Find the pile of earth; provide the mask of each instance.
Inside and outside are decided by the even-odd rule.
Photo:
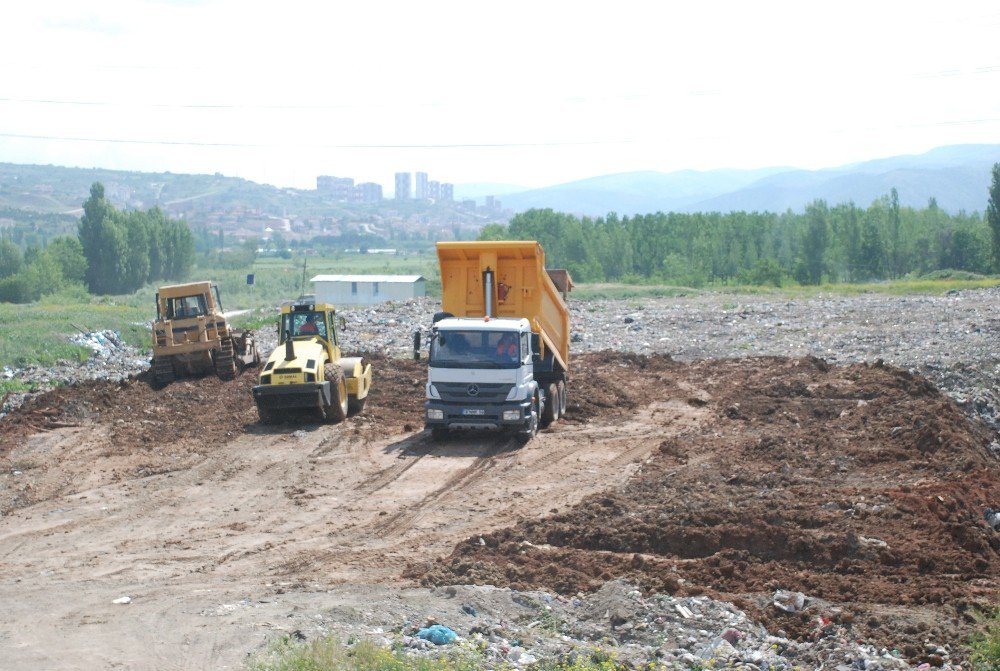
[[[616,382],[657,377],[640,402],[656,406],[681,402],[709,409],[712,419],[660,444],[659,452],[624,487],[589,497],[577,505],[497,532],[472,537],[435,562],[410,566],[408,574],[426,585],[489,584],[524,589],[550,589],[563,594],[595,590],[610,579],[624,578],[650,591],[682,597],[704,595],[732,602],[772,630],[802,641],[822,634],[823,622],[833,620],[847,627],[852,637],[900,649],[913,662],[927,661],[924,640],[958,642],[973,629],[977,608],[995,605],[1000,584],[1000,535],[985,522],[983,510],[1000,502],[1000,463],[989,447],[996,434],[970,417],[922,377],[879,363],[832,367],[817,358],[714,360],[683,366],[657,356],[603,355],[619,371],[614,379],[601,374],[594,388],[574,384],[576,398],[616,400],[601,411],[609,413],[638,403],[638,398],[614,398]],[[777,589],[804,593],[806,605],[790,613],[771,604]]]

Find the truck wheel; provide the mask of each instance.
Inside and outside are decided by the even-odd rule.
[[[531,411],[531,418],[527,427],[517,432],[517,439],[522,445],[528,443],[537,433],[539,426],[538,402],[537,397],[533,401]]]
[[[560,416],[564,416],[566,414],[567,406],[567,390],[565,382],[561,381],[558,384],[558,391],[560,406]]]
[[[448,438],[450,434],[450,428],[446,425],[431,425],[431,434],[433,439],[437,441],[444,440]]]
[[[546,427],[557,420],[559,416],[559,400],[557,383],[550,383],[545,388],[545,400],[541,418],[541,423],[542,427]]]
[[[235,362],[233,341],[231,337],[225,337],[220,342],[220,348],[214,352],[214,368],[217,375],[221,380],[231,380],[235,378],[237,372]]]
[[[349,401],[347,391],[346,380],[340,366],[328,363],[324,366],[325,379],[330,382],[331,392],[331,405],[323,409],[325,413],[325,418],[331,422],[340,422],[346,419],[348,412]]]

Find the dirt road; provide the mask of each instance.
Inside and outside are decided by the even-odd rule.
[[[158,391],[142,379],[58,389],[33,401],[0,423],[0,603],[0,639],[5,669],[133,668],[137,669],[238,668],[245,654],[269,636],[288,629],[291,614],[333,607],[339,598],[325,593],[335,585],[396,582],[407,568],[445,554],[464,539],[570,508],[591,494],[622,486],[664,443],[699,426],[709,416],[706,407],[684,400],[703,392],[669,383],[675,364],[663,358],[625,387],[614,383],[628,359],[601,356],[576,388],[569,421],[560,423],[523,448],[504,436],[470,435],[435,444],[420,430],[423,370],[415,362],[377,360],[374,393],[364,412],[342,424],[260,427],[249,401],[250,374],[229,385],[212,378],[182,381]],[[655,398],[642,398],[659,387],[675,390]]]

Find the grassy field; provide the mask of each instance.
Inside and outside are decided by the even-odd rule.
[[[24,366],[30,364],[50,365],[61,359],[84,361],[89,355],[91,350],[72,344],[68,337],[80,331],[101,330],[108,329],[120,332],[125,340],[134,346],[148,347],[149,333],[144,323],[150,316],[150,309],[138,307],[129,296],[124,299],[90,297],[81,291],[53,295],[38,303],[23,305],[0,303],[0,366]]]
[[[22,305],[0,303],[0,366],[51,365],[59,360],[85,360],[91,354],[89,349],[71,343],[68,338],[79,331],[117,330],[127,343],[144,350],[148,350],[150,338],[147,324],[155,318],[155,287],[147,286],[132,294],[121,296],[92,297],[79,287],[46,297],[37,303]],[[194,269],[190,281],[209,279],[217,283],[224,310],[252,310],[233,319],[236,328],[256,328],[274,322],[275,306],[302,293],[303,268],[301,260],[260,259],[249,269],[229,270]],[[420,274],[428,279],[428,294],[440,296],[436,257],[430,254],[397,256],[347,254],[330,258],[308,258],[305,269],[305,288],[309,291],[309,279],[318,274]],[[245,282],[249,273],[255,274],[255,284],[251,287]],[[8,383],[0,392],[16,390]]]
[[[354,254],[322,258],[308,256],[304,271],[301,259],[291,260],[272,258],[256,260],[252,269],[230,270],[197,270],[192,274],[201,273],[199,277],[210,278],[218,284],[224,307],[228,310],[275,306],[286,300],[311,291],[310,279],[319,274],[416,274],[426,277],[428,295],[440,296],[440,282],[436,256],[428,253],[399,256],[393,255],[364,255]],[[248,273],[255,274],[255,283],[251,288],[246,281]]]

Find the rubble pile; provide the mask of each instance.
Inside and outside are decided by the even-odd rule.
[[[467,585],[405,590],[390,596],[379,591],[365,595],[367,607],[359,614],[355,608],[322,612],[302,621],[297,637],[335,636],[342,641],[368,640],[385,647],[401,647],[410,655],[440,655],[467,649],[481,657],[488,668],[526,668],[539,661],[560,661],[570,666],[579,661],[613,662],[616,668],[702,669],[789,670],[820,669],[883,671],[914,668],[899,651],[856,641],[849,617],[841,610],[817,603],[806,607],[814,631],[805,641],[794,641],[780,632],[774,635],[733,604],[703,596],[683,597],[644,593],[628,582],[612,579],[595,592],[566,595],[541,591]],[[928,640],[922,647],[940,668],[960,668],[951,662],[951,646]]]
[[[0,394],[0,419],[20,406],[27,400],[55,387],[78,384],[87,381],[119,381],[141,373],[149,368],[149,354],[132,347],[123,341],[119,332],[106,330],[97,332],[80,333],[68,337],[69,342],[91,349],[94,354],[82,361],[59,360],[52,366],[30,366],[22,368],[3,367],[0,371],[0,380],[16,382],[18,387],[29,391],[11,393],[4,397]]]

